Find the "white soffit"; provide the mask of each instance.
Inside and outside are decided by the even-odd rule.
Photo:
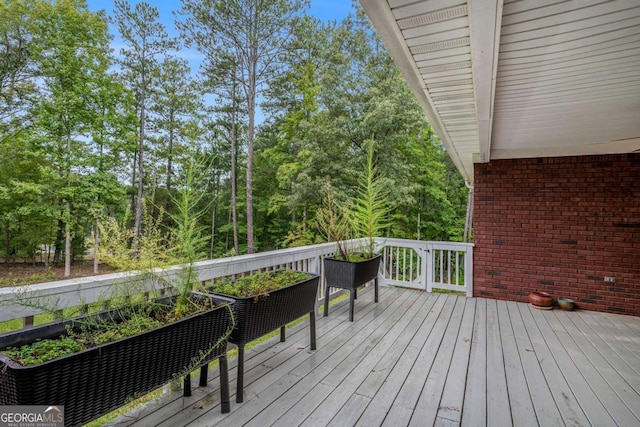
[[[494,159],[622,153],[640,150],[640,0],[482,0],[359,0],[416,96],[454,162],[467,182],[473,181],[473,163]]]

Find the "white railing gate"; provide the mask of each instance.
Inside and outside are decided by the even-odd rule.
[[[473,295],[473,244],[465,243],[426,241],[422,241],[388,238],[390,239],[379,239],[378,243],[382,250],[383,256],[380,275],[381,283],[385,285],[399,286],[423,290],[431,292],[435,289],[463,292],[469,297]]]

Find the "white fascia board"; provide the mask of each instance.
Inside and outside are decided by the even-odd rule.
[[[489,162],[491,158],[491,144],[493,120],[493,112],[497,70],[500,42],[501,23],[502,19],[503,0],[468,0],[469,26],[473,76],[479,137],[479,162],[484,163]]]
[[[455,147],[449,137],[418,69],[387,2],[378,0],[359,0],[369,19],[413,92],[426,115],[428,120],[443,144],[453,162],[465,181],[473,183],[473,170],[467,170]]]

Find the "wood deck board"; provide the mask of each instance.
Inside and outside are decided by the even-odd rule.
[[[407,425],[417,404],[443,340],[445,336],[445,332],[450,319],[454,312],[456,302],[455,298],[447,296],[445,305],[440,313],[432,331],[423,346],[414,363],[410,372],[395,399],[386,419],[385,424],[397,423],[397,425]]]
[[[626,364],[620,363],[619,359],[614,354],[609,357],[605,356],[607,348],[599,346],[600,342],[596,340],[593,333],[587,328],[581,330],[576,326],[579,319],[573,319],[577,316],[571,316],[566,313],[560,312],[557,315],[558,319],[563,323],[568,333],[580,350],[586,357],[591,364],[600,374],[602,378],[608,385],[619,397],[626,406],[633,414],[632,422],[640,424],[640,396],[632,384],[638,385],[637,377],[635,379],[627,369]]]
[[[566,318],[566,313],[561,313],[553,315],[548,316],[549,323],[554,325],[557,330],[556,334],[567,352],[571,356],[577,370],[579,370],[585,381],[598,398],[614,421],[616,425],[640,425],[640,420],[634,416],[618,394],[623,390],[618,387],[618,391],[611,385],[605,379],[601,371],[591,363],[589,356],[591,352],[592,348],[580,348],[576,341],[580,335],[572,333],[567,328],[569,322]],[[605,360],[606,367],[602,365],[600,367],[605,369],[611,367]]]
[[[513,324],[518,322],[519,313],[510,312],[506,301],[497,301],[498,317],[502,347],[505,364],[505,371],[513,424],[519,426],[534,426],[538,424],[529,388],[516,339],[516,330]]]
[[[472,323],[464,322],[465,318],[472,320],[472,316],[468,317],[469,312],[465,309],[468,305],[466,299],[456,297],[456,306],[445,331],[445,335],[424,385],[422,392],[412,415],[410,425],[415,426],[430,425],[434,423],[439,413],[447,378],[452,368],[457,370],[458,366],[451,362],[455,361],[454,352],[461,329],[467,323],[472,330]],[[453,398],[449,398],[451,407],[442,408],[449,412],[447,416],[456,417],[453,413],[457,410],[462,411],[461,405],[457,409],[457,403],[452,402]],[[465,366],[468,360],[463,360],[461,366]]]
[[[539,369],[543,375],[539,379],[542,383],[543,388],[545,383],[551,393],[565,425],[572,426],[584,426],[589,425],[588,419],[573,392],[563,373],[562,369],[554,357],[545,336],[546,328],[541,328],[536,322],[535,318],[540,316],[544,318],[539,311],[531,308],[527,305],[519,303],[518,307],[531,342],[533,351],[539,364]],[[551,411],[551,408],[547,408],[546,411]],[[531,372],[532,376],[536,372]]]
[[[299,372],[305,375],[303,381],[306,387],[306,396],[294,405],[276,421],[275,425],[291,425],[297,420],[305,420],[303,424],[309,422],[309,417],[317,423],[328,423],[332,417],[348,398],[341,399],[333,393],[348,375],[360,364],[365,363],[364,358],[371,353],[379,341],[385,336],[388,329],[380,328],[383,320],[388,325],[392,325],[403,317],[405,313],[403,309],[413,302],[399,298],[373,320],[364,319],[360,321],[368,324],[361,329],[355,321],[353,325],[358,332],[319,366],[315,367],[309,372]],[[316,393],[317,384],[331,388],[328,395],[323,397]],[[326,406],[336,409],[327,411]],[[368,359],[374,361],[373,357]],[[312,411],[315,415],[311,416]]]
[[[302,363],[295,366],[280,366],[276,369],[287,371],[300,379],[292,389],[287,391],[275,403],[262,399],[263,403],[257,413],[242,412],[243,417],[232,414],[227,421],[236,425],[251,421],[246,417],[259,418],[259,423],[268,425],[274,422],[286,412],[296,413],[301,410],[303,414],[309,410],[313,397],[305,397],[312,391],[317,395],[315,388],[325,377],[332,373],[333,369],[346,359],[352,351],[357,351],[360,343],[381,324],[389,314],[399,310],[406,300],[407,294],[400,294],[396,299],[392,294],[388,294],[388,299],[393,299],[392,303],[387,305],[384,311],[374,315],[373,310],[360,313],[353,324],[343,322],[340,326],[346,326],[339,331],[339,339],[333,339],[323,347],[324,351],[320,352],[314,352]],[[336,332],[340,328],[334,328],[332,332]],[[322,345],[322,341],[318,341],[318,346]],[[279,376],[274,370],[274,376]],[[299,412],[296,419],[300,419]]]
[[[505,367],[501,336],[499,325],[498,310],[498,302],[490,299],[487,303],[487,406],[487,425],[492,426],[512,426],[511,409],[509,405],[505,405],[509,400]]]
[[[456,424],[460,424],[465,391],[467,369],[458,369],[461,367],[468,366],[470,354],[476,303],[476,299],[465,299],[465,307],[458,335],[455,343],[455,347],[445,384],[437,414],[437,418],[442,422],[446,420],[454,421]]]
[[[308,417],[303,424],[310,426],[323,425],[334,418],[335,414],[338,413],[367,377],[375,368],[377,361],[383,358],[385,354],[393,351],[394,344],[405,330],[410,322],[424,307],[425,299],[420,299],[407,302],[412,304],[408,307],[402,307],[400,311],[396,311],[388,320],[390,322],[397,318],[394,325],[387,330],[378,329],[369,338],[370,346],[362,346],[360,354],[352,353],[348,359],[349,363],[345,365],[346,372],[341,373],[339,369],[334,371],[321,382],[325,384],[331,385],[335,387],[331,394],[316,409],[312,415]]]
[[[475,369],[467,369],[467,375],[465,395],[463,406],[464,410],[462,414],[462,425],[475,425],[479,427],[483,427],[487,425],[487,377],[486,373],[487,361],[487,337],[486,330],[487,308],[487,300],[479,298],[476,302],[476,310],[474,321],[470,353],[469,366],[473,366]]]
[[[563,376],[569,385],[573,394],[587,417],[590,424],[596,426],[615,425],[614,421],[596,394],[592,389],[580,370],[579,365],[576,365],[575,358],[580,354],[572,348],[566,349],[561,340],[566,339],[566,334],[563,333],[561,325],[553,322],[553,314],[538,310],[532,312],[534,318],[542,333],[552,355],[560,369],[559,375]],[[561,396],[566,399],[565,395]],[[582,423],[578,425],[586,425]]]
[[[410,344],[404,348],[399,349],[398,353],[402,353],[396,364],[392,368],[384,382],[361,417],[356,425],[362,427],[366,427],[374,425],[381,425],[384,421],[397,398],[398,394],[423,348],[424,344],[430,335],[437,320],[440,319],[447,299],[447,295],[438,295],[435,303],[429,312],[419,331],[415,334],[414,338]]]
[[[508,306],[510,317],[518,352],[522,365],[533,407],[534,415],[539,425],[548,426],[560,426],[564,425],[561,415],[557,407],[550,389],[546,383],[544,378],[544,374],[541,368],[535,352],[529,335],[526,329],[525,322],[519,309],[519,304],[509,301]]]
[[[231,413],[221,415],[217,368],[210,370],[208,386],[194,388],[192,397],[183,398],[179,391],[171,392],[112,423],[119,426],[252,426],[287,425],[324,426],[479,425],[640,425],[640,318],[592,312],[540,311],[526,304],[421,292],[396,288],[381,288],[380,303],[374,304],[371,290],[360,291],[355,310],[355,323],[348,322],[348,302],[341,302],[332,307],[329,317],[317,317],[317,351],[309,351],[308,321],[287,331],[287,340],[281,344],[277,337],[246,352],[245,403],[235,404],[236,359],[229,359],[232,398]]]

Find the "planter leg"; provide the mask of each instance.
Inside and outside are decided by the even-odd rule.
[[[226,353],[219,358],[220,381],[221,399],[221,413],[230,413],[230,393],[229,386],[228,365]]]
[[[324,317],[327,317],[329,312],[329,285],[325,286],[325,290],[324,309]]]
[[[354,299],[357,299],[357,287],[354,287],[353,289]]]
[[[374,302],[377,303],[378,301],[378,293],[379,295],[378,286],[378,279],[377,276],[374,280]]]
[[[286,326],[281,326],[280,331],[280,342],[285,342],[286,338],[286,334],[285,329],[286,331]]]
[[[199,385],[201,387],[205,387],[207,386],[208,378],[208,363],[204,365],[203,365],[200,370]]]
[[[312,350],[316,350],[316,336],[315,311],[313,311],[309,313],[310,317],[310,349]]]
[[[243,403],[244,371],[244,343],[242,344],[238,344],[238,357],[237,378],[237,382],[236,403]]]
[[[350,292],[350,300],[349,319],[352,323],[354,319],[354,313],[355,293],[355,289],[351,291]]]
[[[189,397],[192,395],[191,392],[191,378],[190,374],[188,374],[184,377],[183,382],[183,396],[185,397]]]

